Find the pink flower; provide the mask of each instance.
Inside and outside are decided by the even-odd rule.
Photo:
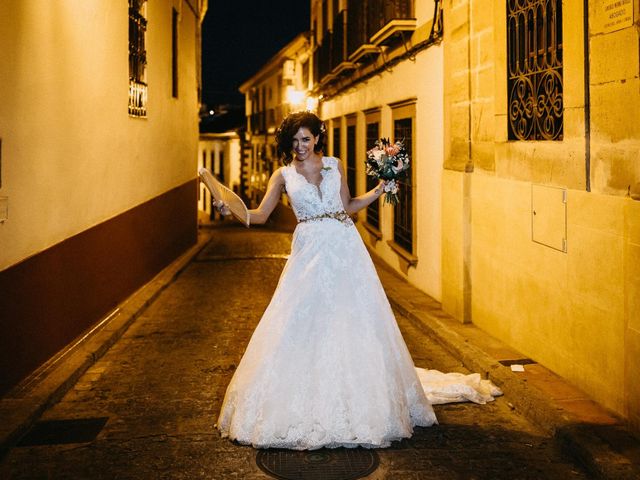
[[[392,167],[393,171],[396,173],[402,172],[404,164],[402,160],[398,159],[397,161],[397,165]]]
[[[389,145],[385,147],[385,153],[390,156],[394,156],[398,154],[399,152],[399,148],[395,145]]]

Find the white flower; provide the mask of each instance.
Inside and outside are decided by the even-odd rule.
[[[394,194],[398,193],[398,187],[395,181],[396,180],[390,180],[385,184],[384,188],[384,192],[388,192]]]

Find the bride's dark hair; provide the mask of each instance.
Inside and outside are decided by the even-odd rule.
[[[309,130],[314,137],[319,136],[318,141],[314,147],[314,152],[319,153],[323,151],[326,137],[326,127],[324,123],[318,116],[311,112],[304,111],[289,114],[282,122],[276,131],[275,137],[278,155],[285,165],[291,164],[293,157],[293,138],[300,128],[305,127]]]

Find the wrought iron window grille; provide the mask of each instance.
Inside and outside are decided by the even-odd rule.
[[[147,111],[147,94],[146,71],[147,62],[146,41],[146,31],[147,27],[146,10],[146,0],[129,0],[128,4],[129,8],[129,83],[128,112],[130,116],[139,117],[146,117]]]
[[[507,69],[508,101],[508,140],[563,140],[563,113],[564,109],[563,90],[562,8],[562,0],[507,0]]]

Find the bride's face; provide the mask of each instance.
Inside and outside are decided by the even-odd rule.
[[[314,149],[319,139],[319,135],[314,137],[310,130],[306,127],[301,127],[294,136],[292,144],[294,153],[296,154],[297,160],[304,161],[314,154]]]

